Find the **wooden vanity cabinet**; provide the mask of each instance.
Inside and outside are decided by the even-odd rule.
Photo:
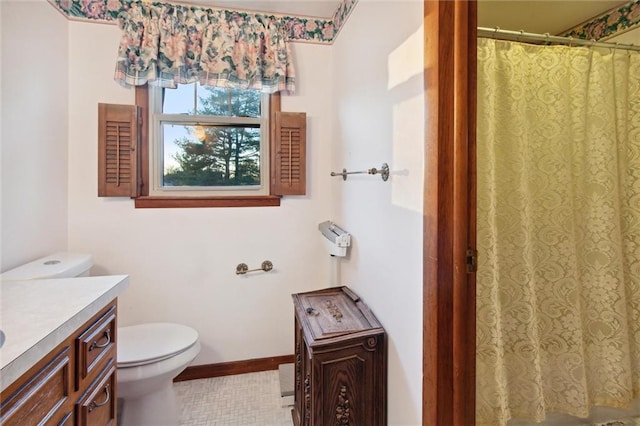
[[[115,299],[61,343],[0,394],[0,424],[7,426],[56,425],[73,426],[89,425],[93,426],[116,425],[116,338],[117,326],[116,319],[117,305]]]
[[[295,350],[294,367],[295,371],[293,421],[295,426],[314,426],[337,425],[381,426],[387,424],[386,407],[387,355],[385,331],[368,307],[348,287],[338,287],[293,295],[295,311],[294,335],[295,339]]]

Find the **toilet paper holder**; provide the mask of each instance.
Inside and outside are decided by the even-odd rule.
[[[243,275],[252,272],[261,271],[268,272],[272,270],[273,269],[273,265],[271,261],[267,260],[266,260],[264,261],[263,261],[260,268],[253,269],[249,269],[247,264],[243,263],[238,264],[236,268],[236,275]]]

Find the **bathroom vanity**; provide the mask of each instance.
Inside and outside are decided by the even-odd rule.
[[[337,287],[293,295],[295,310],[295,379],[293,421],[295,426],[354,425],[381,426],[386,424],[386,389],[387,371],[385,331],[368,307],[348,287]]]
[[[117,396],[116,381],[117,297],[128,285],[128,276],[111,276],[19,281],[5,281],[1,283],[1,327],[7,338],[0,351],[0,423],[7,426],[45,424],[68,425],[115,425]]]

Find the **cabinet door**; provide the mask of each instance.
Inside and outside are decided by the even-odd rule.
[[[336,350],[314,352],[313,367],[313,393],[314,403],[312,410],[314,425],[326,425],[331,424],[357,426],[365,426],[384,425],[386,421],[383,385],[381,381],[380,366],[376,366],[377,351],[367,347],[359,342],[354,342]]]
[[[65,416],[64,406],[70,395],[70,350],[67,346],[42,367],[29,377],[23,380],[23,383],[15,393],[5,399],[3,394],[3,400],[0,409],[0,423],[4,426],[20,426],[40,424],[59,424]]]
[[[74,413],[72,410],[65,415],[64,416],[61,421],[57,423],[57,426],[75,426],[75,422]]]
[[[116,410],[117,402],[115,397],[116,393],[116,368],[114,363],[111,361],[99,377],[92,385],[78,402],[76,406],[77,417],[78,419],[77,426],[95,426],[116,425]]]

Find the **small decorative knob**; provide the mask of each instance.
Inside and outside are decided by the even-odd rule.
[[[265,272],[268,272],[272,270],[273,269],[273,265],[271,261],[266,260],[264,261],[263,261],[261,265],[261,269]]]
[[[236,273],[237,275],[246,274],[248,271],[248,265],[244,263],[241,263],[237,265],[236,269]]]

